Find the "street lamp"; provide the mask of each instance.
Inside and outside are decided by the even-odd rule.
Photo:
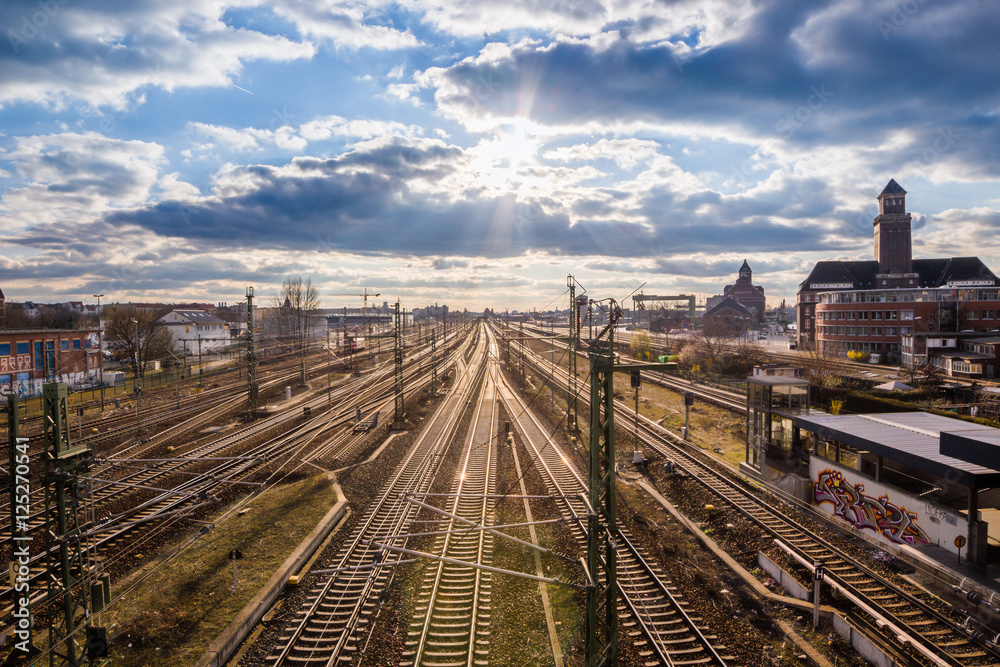
[[[104,411],[105,405],[105,391],[103,375],[103,342],[101,316],[100,300],[105,294],[96,294],[92,296],[97,297],[97,308],[98,326],[99,344],[98,348],[99,356],[100,380],[101,404],[101,410]]]

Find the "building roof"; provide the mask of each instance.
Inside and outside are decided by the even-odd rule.
[[[1000,430],[981,425],[923,412],[903,413],[883,413],[860,415],[830,415],[814,413],[793,415],[795,425],[817,434],[910,466],[917,469],[968,487],[983,488],[1000,484]],[[975,460],[952,443],[972,440],[994,447],[993,459],[981,458]]]
[[[878,197],[879,198],[885,195],[898,194],[906,194],[906,192],[894,179],[890,179],[890,180]]]
[[[750,272],[753,272],[752,271],[748,264],[746,259],[744,259],[743,263],[739,270],[740,274],[741,273],[745,271]]]
[[[35,328],[33,329],[4,329],[0,330],[0,337],[29,335],[40,334],[62,335],[68,338],[72,338],[92,334],[96,334],[99,332],[97,328],[75,329],[49,329]]]
[[[982,281],[990,281],[995,285],[1000,284],[1000,279],[977,257],[958,257],[952,258],[913,259],[913,272],[919,275],[915,288],[935,288],[963,282]],[[878,271],[878,262],[874,260],[848,261],[829,261],[818,261],[807,277],[800,285],[800,289],[811,289],[820,291],[832,289],[876,289],[876,275]],[[825,285],[845,285],[851,283],[852,287],[821,287]]]
[[[157,320],[165,324],[182,323],[202,325],[221,324],[226,324],[225,321],[203,310],[186,309],[184,310],[174,310]]]
[[[4,294],[3,293],[1,288],[0,290],[0,300],[5,300]]]
[[[710,309],[705,312],[703,317],[708,317],[719,314],[725,309],[731,309],[736,311],[738,315],[751,316],[750,310],[745,307],[732,297],[727,296]]]

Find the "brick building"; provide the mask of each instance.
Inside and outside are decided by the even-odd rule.
[[[963,340],[994,332],[1000,327],[1000,280],[977,256],[937,259],[911,259],[910,214],[905,212],[905,192],[893,179],[878,196],[879,212],[874,221],[875,259],[870,261],[820,261],[800,285],[797,308],[799,349],[818,349],[823,355],[844,357],[850,349],[885,355],[891,362],[920,367],[928,362],[928,349],[961,348]]]
[[[754,285],[752,281],[752,271],[745,259],[739,270],[736,282],[725,287],[722,295],[718,295],[708,298],[706,302],[706,309],[710,310],[727,299],[734,300],[750,311],[755,322],[762,322],[765,316],[766,308],[766,302],[763,287]]]
[[[49,381],[62,381],[72,385],[95,379],[100,365],[97,330],[50,330],[25,329],[0,331],[0,396],[13,392],[32,396],[40,393],[42,383]]]

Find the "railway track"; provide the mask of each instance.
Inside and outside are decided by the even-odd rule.
[[[152,465],[141,459],[136,460],[137,468],[116,479],[103,481],[93,476],[100,474],[113,477],[115,472],[128,471],[131,467],[127,460],[116,460],[95,469],[88,477],[101,484],[91,491],[87,509],[94,517],[111,503],[140,491],[160,491],[156,495],[90,527],[87,547],[108,563],[108,558],[127,550],[127,545],[155,525],[156,520],[186,514],[214,500],[212,493],[222,485],[241,484],[259,468],[273,461],[293,456],[302,461],[312,458],[308,447],[326,431],[342,428],[349,432],[356,409],[383,404],[391,394],[392,377],[388,367],[384,366],[365,376],[349,377],[338,387],[337,404],[324,409],[334,398],[323,393],[299,406],[260,420],[236,432],[185,451],[181,460],[156,460]],[[299,408],[315,409],[320,413],[288,432],[248,448],[240,446],[267,433],[298,420],[304,411]],[[29,560],[29,582],[37,582],[44,574],[45,551],[34,554]],[[419,354],[410,357],[406,377],[412,388],[417,391],[430,380],[417,379]],[[42,526],[41,512],[29,518],[31,528],[38,532]],[[0,589],[0,600],[10,601],[10,586]],[[345,449],[351,449],[352,437],[337,438]],[[185,473],[186,468],[212,466],[201,472]],[[7,604],[0,617],[8,619],[13,607]],[[169,481],[186,474],[191,476],[178,483]],[[162,489],[152,486],[158,482],[169,489]],[[36,590],[35,600],[44,594],[41,590]]]
[[[1000,665],[1000,646],[965,625],[963,616],[912,585],[879,573],[815,531],[808,529],[794,517],[793,508],[773,498],[760,498],[757,492],[745,488],[729,471],[721,470],[698,454],[679,443],[679,439],[646,420],[641,420],[641,431],[644,442],[688,476],[773,538],[780,540],[807,562],[822,564],[828,580],[837,583],[876,612],[876,617],[858,607],[857,617],[868,617],[863,624],[876,634],[876,639],[902,656],[913,653],[913,643],[919,643],[925,660],[940,666]],[[906,640],[899,631],[891,631],[892,626],[905,632]]]
[[[267,660],[272,665],[333,665],[350,663],[363,647],[368,628],[379,607],[378,601],[402,559],[398,554],[386,553],[375,544],[404,533],[417,513],[418,507],[404,499],[406,495],[426,493],[438,470],[485,368],[485,346],[480,344],[470,366],[463,364],[461,350],[457,355],[456,381],[400,464],[395,469],[380,493],[369,505],[361,519],[322,574],[309,574],[305,584],[311,586],[305,606],[296,613],[294,621],[281,635],[279,644]]]
[[[864,604],[872,613],[859,607],[851,613],[858,625],[875,641],[902,659],[917,653],[929,664],[958,667],[1000,664],[1000,646],[988,636],[967,625],[967,617],[912,585],[879,573],[816,532],[806,528],[794,518],[792,508],[773,498],[760,498],[757,491],[747,489],[731,471],[722,469],[705,455],[675,434],[640,416],[640,434],[644,443],[704,488],[807,562],[821,564],[827,573],[827,578]],[[616,413],[630,422],[634,419],[633,410],[623,402],[616,402]],[[533,361],[543,370],[549,362],[541,355],[533,355]],[[578,400],[586,404],[589,398],[581,395]],[[802,581],[807,587],[812,581]]]
[[[690,614],[682,596],[624,528],[615,539],[621,603],[619,607],[622,640],[631,642],[636,653],[648,666],[689,664],[720,665],[731,664],[732,658],[724,654],[725,647],[717,643],[717,638],[701,624],[701,619]],[[578,495],[587,492],[589,486],[571,464],[571,457],[554,442],[520,397],[508,383],[501,382],[500,394],[516,428],[536,467],[542,475],[549,494],[560,500],[562,517],[573,527],[573,534],[581,554],[586,554],[587,508]]]
[[[422,666],[483,664],[488,659],[490,641],[492,572],[457,563],[440,560],[425,570],[401,663],[404,667],[414,665]],[[487,526],[494,524],[490,498],[496,491],[496,441],[498,414],[495,361],[490,360],[465,442],[461,465],[452,479],[450,504],[445,508],[453,517],[437,525],[441,530],[435,537],[432,554],[446,558],[488,566],[492,565],[494,535],[485,530],[469,530],[468,525]],[[495,360],[495,345],[491,355]]]

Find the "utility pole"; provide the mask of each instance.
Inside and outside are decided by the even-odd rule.
[[[617,664],[618,621],[617,616],[617,541],[620,537],[617,525],[615,471],[614,408],[613,376],[616,368],[637,372],[644,370],[661,371],[676,368],[676,364],[631,364],[624,368],[616,366],[614,355],[614,331],[618,320],[624,313],[612,299],[608,311],[608,322],[598,338],[608,333],[607,348],[590,353],[591,396],[589,464],[589,501],[587,553],[588,580],[585,653],[585,666],[590,667],[604,667]]]
[[[579,336],[578,312],[575,295],[576,280],[570,274],[567,278],[567,285],[569,289],[570,305],[569,325],[568,360],[568,428],[573,431],[577,431],[577,358],[576,354]]]
[[[202,339],[200,331],[197,338],[198,344],[199,368],[199,388],[204,388],[203,379],[204,371],[202,359]]]
[[[609,316],[607,349],[590,354],[591,404],[589,461],[589,499],[587,564],[591,582],[587,593],[585,663],[588,667],[616,665],[618,624],[617,611],[617,564],[616,541],[618,537],[615,484],[614,415],[613,377],[614,373],[614,330],[619,310],[613,301]]]
[[[640,440],[639,437],[639,390],[641,386],[641,372],[633,370],[631,373],[631,385],[634,390],[634,398],[635,402],[634,407],[634,426],[635,448],[638,449]]]
[[[141,397],[142,389],[140,379],[140,370],[142,366],[140,340],[140,326],[138,320],[134,318],[132,320],[136,326],[136,355],[135,384],[134,391],[136,399],[136,437],[137,443],[141,443],[141,420],[140,416],[141,408]]]
[[[99,357],[100,379],[101,403],[101,411],[103,412],[105,408],[105,390],[103,372],[103,328],[101,322],[101,315],[100,300],[105,294],[96,294],[97,302],[98,334],[99,343],[98,346]]]
[[[89,563],[85,562],[82,536],[89,526],[81,520],[78,475],[88,471],[90,451],[86,446],[72,447],[70,441],[68,405],[65,383],[50,383],[43,386],[43,421],[45,505],[46,603],[52,607],[54,612],[49,619],[50,665],[81,665],[91,652],[91,631],[100,629],[91,627],[86,580],[90,575]],[[86,649],[81,645],[86,638]],[[62,613],[55,611],[61,605]]]
[[[246,291],[247,304],[246,321],[247,327],[246,342],[247,346],[246,355],[248,402],[248,417],[251,421],[256,419],[258,406],[257,359],[255,350],[253,304],[254,295],[254,286],[247,286]]]
[[[405,416],[404,411],[405,407],[403,381],[403,355],[404,357],[402,317],[399,300],[395,304],[395,334],[394,366],[395,372],[394,379],[395,391],[394,420],[395,424],[402,427]]]
[[[525,354],[524,349],[525,344],[523,330],[524,324],[523,319],[520,323],[518,352],[519,356],[519,367],[521,386],[522,391],[525,383],[524,362],[524,358]]]
[[[431,368],[432,372],[431,387],[431,394],[436,396],[438,389],[437,367],[436,356],[436,337],[435,333],[432,329],[430,333],[431,345]]]

